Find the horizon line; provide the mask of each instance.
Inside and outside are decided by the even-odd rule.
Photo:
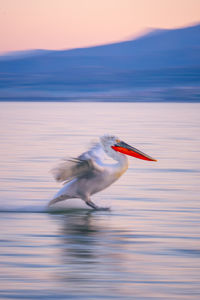
[[[145,28],[133,36],[128,39],[118,40],[104,44],[97,44],[80,47],[65,48],[57,49],[52,49],[30,48],[18,50],[9,51],[5,52],[0,52],[0,57],[6,56],[9,57],[9,56],[12,57],[12,55],[19,55],[28,52],[30,53],[32,51],[47,51],[51,52],[58,51],[58,52],[82,49],[86,49],[104,46],[108,45],[112,45],[125,42],[137,40],[143,37],[144,37],[152,32],[152,33],[155,31],[167,31],[180,30],[193,27],[200,26],[200,21],[198,22],[193,22],[189,24],[186,26],[170,28],[161,28],[149,27]]]

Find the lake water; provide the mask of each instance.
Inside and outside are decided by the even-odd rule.
[[[0,267],[0,299],[167,299],[181,299],[195,300],[200,299],[200,104],[119,103],[11,103],[1,102],[0,107],[1,132],[0,147],[1,166],[0,171]],[[110,211],[93,211],[89,209],[77,209],[49,214],[45,206],[61,186],[53,180],[49,170],[64,156],[76,156],[87,148],[88,143],[104,133],[114,134],[133,146],[158,159],[158,162],[147,162],[130,157],[130,168],[115,184],[92,198],[97,205],[110,206]],[[81,200],[71,201],[63,205],[83,207]]]

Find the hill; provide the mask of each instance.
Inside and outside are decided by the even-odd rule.
[[[106,97],[110,99],[118,97],[136,100],[165,100],[182,100],[187,95],[190,99],[189,100],[199,101],[200,65],[200,25],[191,26],[191,27],[169,30],[154,30],[137,39],[100,46],[58,51],[39,50],[22,52],[17,55],[2,56],[0,60],[0,94],[1,99],[22,97],[23,96],[30,99],[49,97],[64,99],[83,98],[97,98]],[[176,91],[174,96],[172,91]]]

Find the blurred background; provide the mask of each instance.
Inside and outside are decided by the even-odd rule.
[[[0,299],[74,299],[177,300],[200,300],[200,175],[200,142],[199,137],[200,117],[200,0],[63,0],[0,0],[0,159]],[[95,195],[92,199],[97,205],[111,207],[110,211],[94,211],[82,208],[82,200],[76,199],[61,204],[61,211],[48,212],[47,204],[62,186],[53,179],[50,170],[64,157],[75,157],[87,149],[90,143],[105,133],[114,134],[126,142],[157,159],[157,162],[147,162],[130,157],[128,170],[118,181],[107,189]]]
[[[0,100],[51,101],[182,101],[199,102],[200,64],[200,30],[199,17],[200,5],[199,0],[168,0],[140,0],[124,0],[95,1],[87,0],[63,1],[45,0],[27,1],[23,0],[15,1],[7,1],[1,0],[0,17],[0,34],[1,38],[0,53]]]

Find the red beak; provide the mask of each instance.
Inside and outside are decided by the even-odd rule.
[[[138,158],[143,160],[152,161],[157,161],[157,160],[144,153],[137,149],[121,141],[120,142],[116,144],[111,148],[118,152],[120,152],[124,154]]]

